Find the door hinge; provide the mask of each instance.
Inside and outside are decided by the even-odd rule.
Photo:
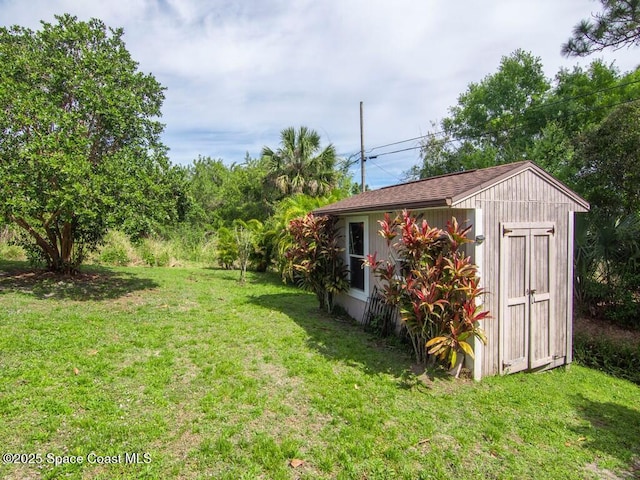
[[[507,233],[511,233],[514,231],[511,229],[503,228],[503,236],[509,234]]]
[[[554,225],[551,229],[547,230],[547,233],[551,233],[553,236],[555,233],[555,227]]]

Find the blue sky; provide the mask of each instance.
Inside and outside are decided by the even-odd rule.
[[[579,20],[599,10],[600,2],[589,0],[463,0],[456,2],[448,0],[249,0],[114,0],[104,1],[68,0],[0,0],[0,25],[20,24],[37,30],[41,20],[53,21],[54,14],[71,13],[84,20],[96,16],[112,27],[124,27],[127,47],[143,72],[153,74],[167,89],[162,121],[166,124],[164,139],[173,163],[188,164],[200,155],[223,159],[227,163],[242,163],[246,152],[256,158],[265,144],[276,149],[282,128],[305,125],[318,131],[325,143],[331,142],[344,157],[360,151],[359,102],[364,101],[365,145],[367,149],[423,135],[434,129],[431,124],[443,118],[467,85],[495,72],[502,57],[521,47],[541,58],[548,76],[553,77],[560,67],[584,66],[597,57],[614,62],[624,72],[637,67],[640,49],[625,49],[581,60],[562,58],[559,48]],[[367,184],[375,188],[400,182],[403,172],[419,161],[417,150],[371,159],[367,164]],[[416,146],[414,141],[387,148],[386,151]],[[354,167],[354,178],[359,182],[360,172]]]

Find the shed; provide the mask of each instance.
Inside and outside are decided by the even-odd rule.
[[[514,163],[434,177],[365,192],[318,209],[313,213],[337,216],[345,248],[345,259],[350,271],[350,290],[338,296],[336,302],[355,318],[362,319],[367,301],[377,280],[363,263],[367,254],[377,252],[379,259],[389,254],[384,239],[377,234],[378,224],[385,212],[397,213],[404,209],[423,215],[430,225],[443,228],[453,215],[460,223],[467,222],[472,225],[471,238],[484,240],[471,244],[468,253],[478,267],[484,292],[483,307],[491,312],[492,318],[482,322],[488,341],[486,346],[475,344],[475,359],[465,359],[475,379],[497,374],[542,370],[572,363],[574,213],[589,211],[589,203],[531,161]]]

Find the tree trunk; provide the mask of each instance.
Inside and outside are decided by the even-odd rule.
[[[37,245],[42,251],[48,266],[50,269],[54,263],[56,263],[59,258],[59,254],[55,245],[53,245],[38,233],[28,222],[21,218],[11,217],[9,218],[19,226],[24,229],[27,233],[33,237]]]
[[[74,274],[78,272],[73,258],[74,238],[74,230],[72,222],[65,222],[63,226],[59,241],[60,245],[60,263],[55,267],[54,271],[64,274]]]
[[[10,217],[10,219],[27,232],[30,236],[34,238],[36,244],[41,250],[43,254],[49,270],[57,273],[66,274],[73,274],[77,272],[76,267],[72,259],[74,243],[73,232],[73,225],[65,222],[58,242],[55,232],[51,228],[47,229],[47,240],[25,220],[21,218]]]

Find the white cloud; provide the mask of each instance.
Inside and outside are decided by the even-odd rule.
[[[263,145],[277,146],[280,129],[303,124],[315,129],[343,153],[359,151],[359,101],[364,101],[366,145],[371,147],[417,136],[431,131],[431,122],[441,119],[468,85],[496,71],[501,57],[521,47],[541,57],[549,78],[562,66],[571,67],[579,61],[561,57],[560,46],[568,37],[574,24],[600,5],[586,0],[489,0],[481,2],[350,0],[299,1],[271,0],[234,1],[230,0],[112,0],[108,2],[88,2],[81,0],[0,0],[0,25],[18,24],[38,29],[40,19],[53,22],[53,14],[69,12],[83,19],[98,17],[108,25],[125,29],[125,42],[142,71],[153,73],[168,90],[162,117],[167,126],[165,137],[173,162],[188,163],[200,155],[221,157],[230,163],[242,161],[246,151],[257,157]],[[378,158],[368,168],[369,183],[375,186],[396,182],[401,173],[418,160],[416,151]],[[616,60],[622,71],[635,68],[637,51],[607,52],[605,59]],[[592,58],[579,62],[585,66]]]

